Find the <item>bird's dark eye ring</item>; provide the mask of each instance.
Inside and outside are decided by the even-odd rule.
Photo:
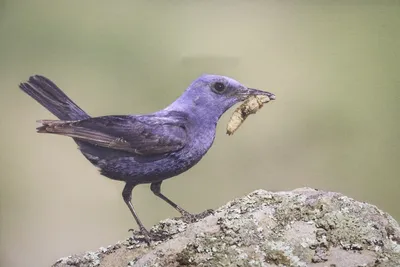
[[[218,93],[222,93],[226,88],[225,84],[224,84],[220,82],[216,82],[213,87],[214,87],[214,90]]]

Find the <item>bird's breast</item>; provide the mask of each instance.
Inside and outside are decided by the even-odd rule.
[[[212,145],[214,141],[215,137],[215,127],[202,127],[204,128],[194,130],[189,132],[187,145],[182,149],[182,160],[186,160],[190,164],[194,162],[196,163],[205,155]]]

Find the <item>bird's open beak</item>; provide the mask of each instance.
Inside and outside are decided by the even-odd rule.
[[[242,94],[240,94],[240,100],[242,101],[248,98],[249,96],[254,95],[263,95],[267,96],[270,100],[275,100],[276,98],[277,97],[273,94],[272,93],[260,90],[251,88],[247,88],[247,91]]]

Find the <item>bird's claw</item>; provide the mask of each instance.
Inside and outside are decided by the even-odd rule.
[[[151,242],[163,241],[171,237],[173,235],[158,232],[158,233],[151,231],[149,232],[146,228],[142,227],[140,227],[139,231],[132,229],[127,230],[132,233],[132,239],[141,242],[145,242],[150,246]],[[210,209],[198,214],[192,214],[188,212],[184,211],[181,212],[182,216],[183,217],[177,218],[187,223],[193,223],[198,221],[206,217],[214,212],[212,209]]]

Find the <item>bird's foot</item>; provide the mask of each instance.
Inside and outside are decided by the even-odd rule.
[[[213,214],[214,210],[210,209],[207,210],[198,214],[192,214],[188,212],[184,211],[185,212],[181,212],[182,217],[178,219],[180,219],[186,223],[193,223],[198,221],[212,214]]]

